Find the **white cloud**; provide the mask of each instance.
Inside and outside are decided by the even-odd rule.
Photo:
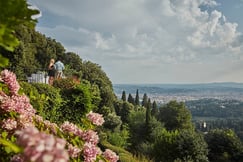
[[[103,50],[108,50],[109,49],[108,40],[104,40],[104,38],[102,38],[102,37],[99,33],[95,33],[96,48]]]
[[[104,0],[100,1],[92,0],[87,1],[81,0],[54,0],[50,1],[44,0],[40,1],[32,0],[40,9],[45,9],[48,13],[56,16],[57,25],[52,28],[39,25],[37,29],[61,42],[70,51],[78,52],[82,58],[91,60],[105,67],[114,76],[116,72],[123,73],[122,68],[125,64],[128,69],[145,69],[149,67],[156,69],[165,68],[160,64],[175,64],[173,65],[184,64],[205,63],[209,59],[212,61],[221,60],[225,58],[232,60],[239,58],[242,53],[243,48],[242,41],[243,43],[242,34],[237,31],[237,23],[232,23],[227,20],[222,12],[218,11],[213,8],[219,4],[214,0],[132,0],[125,0],[121,1],[115,0]],[[44,12],[42,21],[48,21],[48,16]],[[76,24],[72,26],[66,23],[65,19]],[[116,66],[116,68],[109,69],[110,66]]]
[[[34,5],[29,5],[28,8],[31,9],[35,10],[39,10],[39,14],[34,15],[33,14],[31,18],[33,19],[37,19],[41,17],[42,15],[42,13],[38,7]]]

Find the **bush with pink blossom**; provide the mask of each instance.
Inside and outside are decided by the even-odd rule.
[[[82,119],[82,128],[74,124],[67,121],[60,125],[58,125],[47,120],[43,120],[41,116],[37,115],[35,110],[30,103],[29,99],[23,94],[19,94],[19,89],[20,87],[16,79],[15,74],[7,70],[2,70],[0,78],[0,133],[0,152],[1,156],[0,160],[18,162],[24,161],[27,162],[33,161],[40,162],[58,162],[77,161],[92,162],[96,161],[103,162],[109,161],[114,162],[118,161],[119,157],[111,150],[107,150],[103,153],[97,145],[99,142],[99,138],[98,133],[94,130],[95,126],[101,126],[104,122],[102,115],[91,112],[87,114],[87,118]]]
[[[105,152],[103,152],[104,157],[110,162],[115,162],[119,160],[119,158],[114,152],[109,149],[106,149]]]
[[[101,114],[95,113],[93,113],[92,111],[90,112],[86,115],[89,120],[94,124],[98,126],[100,126],[104,123],[104,119]]]

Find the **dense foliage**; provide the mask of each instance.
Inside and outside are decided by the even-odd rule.
[[[201,100],[187,101],[185,104],[187,105],[191,112],[193,116],[198,117],[207,117],[226,118],[241,118],[243,115],[243,102],[236,100],[228,100],[210,99],[199,99]]]
[[[10,0],[6,1],[2,0],[0,2],[0,12],[1,10],[0,19],[0,47],[1,47],[9,51],[13,51],[14,49],[19,43],[18,39],[14,36],[14,34],[16,30],[16,26],[21,25],[19,24],[24,24],[29,27],[33,28],[35,26],[36,20],[31,17],[39,13],[39,11],[35,9],[29,8],[29,6],[26,2],[26,0]],[[0,67],[7,66],[8,62],[5,58],[0,55]]]
[[[209,99],[199,99],[201,100],[188,101],[184,103],[188,106],[188,107],[193,117],[193,122],[195,123],[196,129],[201,131],[203,132],[207,132],[213,129],[219,128],[222,129],[230,129],[234,130],[237,135],[243,140],[243,121],[242,117],[243,113],[243,102],[238,100],[229,100]]]
[[[209,150],[209,158],[210,162],[216,162],[220,161],[225,162],[239,162],[243,161],[243,146],[241,141],[240,140],[232,130],[227,129],[225,130],[215,129],[215,130],[208,131],[210,132],[205,136],[205,140],[207,141]]]
[[[42,116],[44,119],[49,120],[52,122],[56,122],[57,123],[59,122],[59,118],[62,116],[61,111],[61,107],[64,101],[63,100],[60,94],[60,90],[50,86],[46,84],[38,84],[36,83],[32,84],[25,82],[21,82],[21,86],[24,93],[30,98],[30,102],[36,110],[38,115]]]
[[[181,161],[186,162],[191,161],[206,162],[208,161],[207,154],[207,145],[203,138],[200,134],[193,132],[189,130],[173,131],[169,131],[163,130],[161,134],[158,138],[156,142],[154,147],[154,151],[155,161],[164,161],[168,162]]]
[[[169,130],[182,129],[188,129],[192,128],[191,117],[190,111],[186,108],[184,103],[182,102],[179,103],[175,101],[172,101],[170,102],[164,106],[163,106],[160,108],[159,119],[160,120],[165,123],[165,127]]]

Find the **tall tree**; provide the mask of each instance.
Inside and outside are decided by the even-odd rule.
[[[146,125],[149,125],[151,117],[151,101],[149,97],[146,108]]]
[[[134,105],[135,105],[135,101],[132,95],[129,93],[128,98],[127,102],[128,100],[128,102],[133,104]]]
[[[140,105],[139,96],[139,92],[137,88],[135,100],[135,105],[139,106]]]
[[[145,113],[145,111],[132,111],[129,117],[129,128],[131,136],[131,149],[137,152],[143,152],[144,149],[141,150],[142,147],[140,147],[143,142],[145,141],[147,133],[146,135],[145,117],[144,119]]]
[[[126,92],[124,91],[122,91],[122,98],[120,98],[124,101],[126,101]]]
[[[104,106],[106,106],[112,108],[113,106],[113,102],[115,98],[115,95],[113,91],[112,84],[112,83],[105,73],[98,64],[93,63],[89,61],[84,61],[86,62],[83,62],[82,70],[83,76],[82,74],[82,79],[84,79],[90,81],[91,84],[95,84],[99,87],[102,100],[101,99],[100,106],[98,107],[102,108]]]
[[[146,93],[144,93],[142,102],[142,106],[146,107],[148,102],[148,98]]]
[[[159,112],[158,109],[156,101],[153,101],[152,106],[151,114],[152,116],[157,117]]]
[[[36,19],[33,19],[33,15],[35,15],[39,13],[39,11],[28,6],[31,6],[27,4],[26,0],[10,0],[4,1],[6,0],[1,0],[0,3],[0,12],[1,10],[0,19],[0,46],[9,51],[14,51],[15,46],[18,46],[19,42],[15,35],[16,27],[22,24],[24,24],[29,27],[34,28],[35,25],[37,21]],[[7,65],[9,61],[0,54],[0,66],[2,67]]]
[[[63,61],[65,65],[66,64],[69,64],[70,68],[73,69],[78,72],[81,71],[82,67],[82,60],[78,54],[71,52],[67,52]]]
[[[193,127],[191,121],[191,114],[189,110],[188,110],[183,102],[171,101],[169,103],[160,108],[159,119],[160,121],[164,123],[167,130],[185,129],[189,129]]]
[[[134,107],[131,103],[125,102],[123,102],[121,112],[121,119],[123,123],[128,123],[129,117],[130,112],[134,109]]]

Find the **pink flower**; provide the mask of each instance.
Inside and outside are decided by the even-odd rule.
[[[20,114],[30,114],[28,115],[33,116],[36,112],[35,108],[34,110],[31,104],[28,97],[24,95],[20,96],[21,95],[14,95],[10,97],[8,96],[3,98],[2,101],[1,105],[0,105],[3,110],[7,112],[14,111]]]
[[[61,125],[61,128],[64,132],[68,132],[81,137],[81,134],[84,132],[79,128],[78,127],[78,126],[74,124],[69,122],[70,121],[66,121]]]
[[[38,115],[35,115],[34,118],[35,122],[38,123],[43,123],[43,117]]]
[[[1,109],[7,112],[15,111],[16,102],[10,97],[8,96],[4,97],[3,96],[1,103]]]
[[[4,69],[1,73],[1,80],[3,80],[5,84],[7,84],[9,88],[11,94],[17,94],[18,90],[19,90],[20,86],[17,81],[16,79],[16,75],[12,72],[9,71],[5,69],[5,71]]]
[[[69,132],[75,134],[76,134],[78,128],[75,124],[68,122],[70,121],[66,121],[61,125],[61,129],[65,132]]]
[[[55,135],[57,135],[57,131],[59,128],[57,124],[55,123],[50,123],[49,127],[47,128]]]
[[[98,126],[100,126],[104,123],[104,119],[102,115],[97,113],[93,113],[92,111],[90,112],[86,115],[89,120],[94,124]]]
[[[117,154],[115,153],[109,149],[106,149],[104,153],[103,151],[103,156],[110,162],[117,162],[119,160],[119,156],[115,155]]]
[[[65,121],[61,126],[61,130],[64,130],[62,131],[67,132],[72,133],[72,134],[80,137],[87,142],[89,142],[95,145],[99,142],[99,137],[95,131],[91,130],[84,131],[78,128],[78,126],[74,124],[67,121]]]
[[[77,147],[70,144],[68,144],[68,152],[70,157],[74,158],[79,157],[79,156],[81,153],[81,149],[80,149]]]
[[[66,141],[62,139],[54,137],[53,135],[46,134],[38,131],[35,127],[30,127],[21,131],[17,131],[16,133],[17,137],[17,144],[18,144],[24,148],[24,150],[22,156],[24,160],[25,161],[46,162],[52,162],[56,161],[57,162],[61,161],[66,162],[70,159],[69,158],[67,151],[65,149]]]
[[[98,133],[92,130],[88,130],[84,132],[83,131],[82,138],[82,139],[89,143],[91,143],[95,145],[99,142],[99,136],[96,134]]]
[[[32,117],[27,114],[21,114],[17,120],[18,124],[18,127],[23,128],[34,127],[34,125]]]
[[[17,121],[13,119],[9,119],[11,118],[7,119],[4,119],[1,124],[3,125],[1,127],[6,130],[10,131],[16,129],[17,127]]]
[[[84,145],[83,150],[84,161],[87,162],[93,162],[95,161],[98,154],[100,154],[101,150],[100,152],[100,149],[91,143],[87,143],[87,141]]]

